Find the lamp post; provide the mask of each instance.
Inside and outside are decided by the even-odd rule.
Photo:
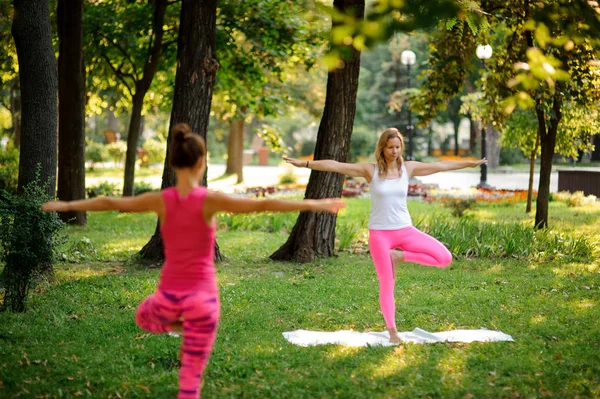
[[[486,66],[486,60],[490,59],[492,55],[492,47],[489,45],[478,45],[476,51],[476,55],[481,61],[484,70],[485,72]],[[480,188],[489,188],[489,185],[487,183],[487,166],[485,163],[480,166],[481,169],[480,182],[477,187]],[[486,158],[486,131],[482,120],[481,133],[481,158]]]
[[[415,64],[416,60],[416,56],[414,52],[410,50],[404,50],[401,54],[401,63],[407,66],[408,89],[412,88],[411,87],[411,81],[410,77],[411,71],[411,66]],[[408,124],[407,128],[408,136],[408,149],[407,160],[413,160],[413,135],[412,114],[410,108],[410,104],[408,104]]]

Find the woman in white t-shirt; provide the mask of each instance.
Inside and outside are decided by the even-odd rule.
[[[487,162],[486,160],[444,161],[428,163],[403,160],[404,140],[397,128],[388,128],[381,135],[378,141],[375,154],[376,163],[345,163],[329,160],[301,161],[293,158],[283,157],[285,161],[297,167],[306,167],[314,170],[340,173],[348,176],[365,178],[369,184],[372,206],[369,224],[369,247],[379,280],[380,290],[380,305],[390,336],[390,342],[395,343],[399,342],[395,319],[394,287],[396,266],[401,262],[411,262],[429,266],[444,268],[452,262],[452,255],[444,245],[434,238],[418,230],[413,226],[407,207],[407,200],[409,179],[414,176],[425,176],[440,172],[475,167]]]

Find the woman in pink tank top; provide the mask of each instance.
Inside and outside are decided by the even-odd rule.
[[[118,210],[124,212],[153,212],[157,214],[165,250],[165,262],[156,292],[143,301],[136,314],[136,322],[142,329],[154,333],[182,332],[181,363],[178,398],[199,398],[202,375],[213,347],[220,314],[220,303],[215,275],[214,258],[216,214],[220,212],[238,213],[311,211],[335,213],[345,205],[341,199],[308,200],[297,201],[274,199],[257,200],[232,196],[208,190],[200,185],[206,166],[206,148],[202,137],[191,132],[188,124],[178,124],[171,131],[170,163],[174,168],[177,180],[176,186],[164,189],[160,192],[152,192],[133,197],[114,198],[100,197],[88,200],[48,202],[41,207],[46,211],[97,211]]]
[[[345,163],[329,160],[305,161],[284,157],[287,162],[297,167],[304,167],[316,170],[341,173],[348,176],[365,178],[370,186],[372,208],[369,223],[369,248],[379,280],[379,297],[381,310],[390,336],[390,343],[400,343],[395,320],[395,306],[394,291],[396,268],[400,262],[410,262],[443,268],[449,265],[453,257],[444,245],[434,238],[413,227],[406,203],[409,179],[414,176],[425,176],[440,172],[479,166],[488,161],[484,160],[447,161],[427,163],[403,160],[404,140],[397,128],[388,128],[380,135],[375,152],[376,163]]]

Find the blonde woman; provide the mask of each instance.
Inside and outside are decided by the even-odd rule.
[[[407,206],[407,198],[410,177],[425,176],[440,172],[480,166],[488,161],[484,160],[444,161],[428,163],[403,160],[404,138],[396,128],[388,128],[380,135],[375,152],[376,163],[344,163],[331,160],[302,161],[287,157],[282,158],[287,162],[297,167],[304,167],[320,171],[335,172],[353,177],[364,177],[369,184],[372,205],[369,223],[369,248],[379,280],[380,292],[380,305],[390,336],[390,342],[396,343],[400,342],[395,321],[395,304],[394,295],[395,273],[397,265],[402,262],[409,262],[442,268],[446,267],[452,262],[452,255],[444,245],[434,238],[418,230],[413,226]]]

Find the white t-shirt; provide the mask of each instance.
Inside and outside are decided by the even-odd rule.
[[[374,174],[370,184],[371,206],[371,213],[368,227],[372,230],[396,230],[405,227],[412,226],[412,221],[407,206],[408,187],[409,181],[408,174],[404,164],[401,166],[401,177],[394,179],[387,179],[379,177],[377,165],[376,164]]]

